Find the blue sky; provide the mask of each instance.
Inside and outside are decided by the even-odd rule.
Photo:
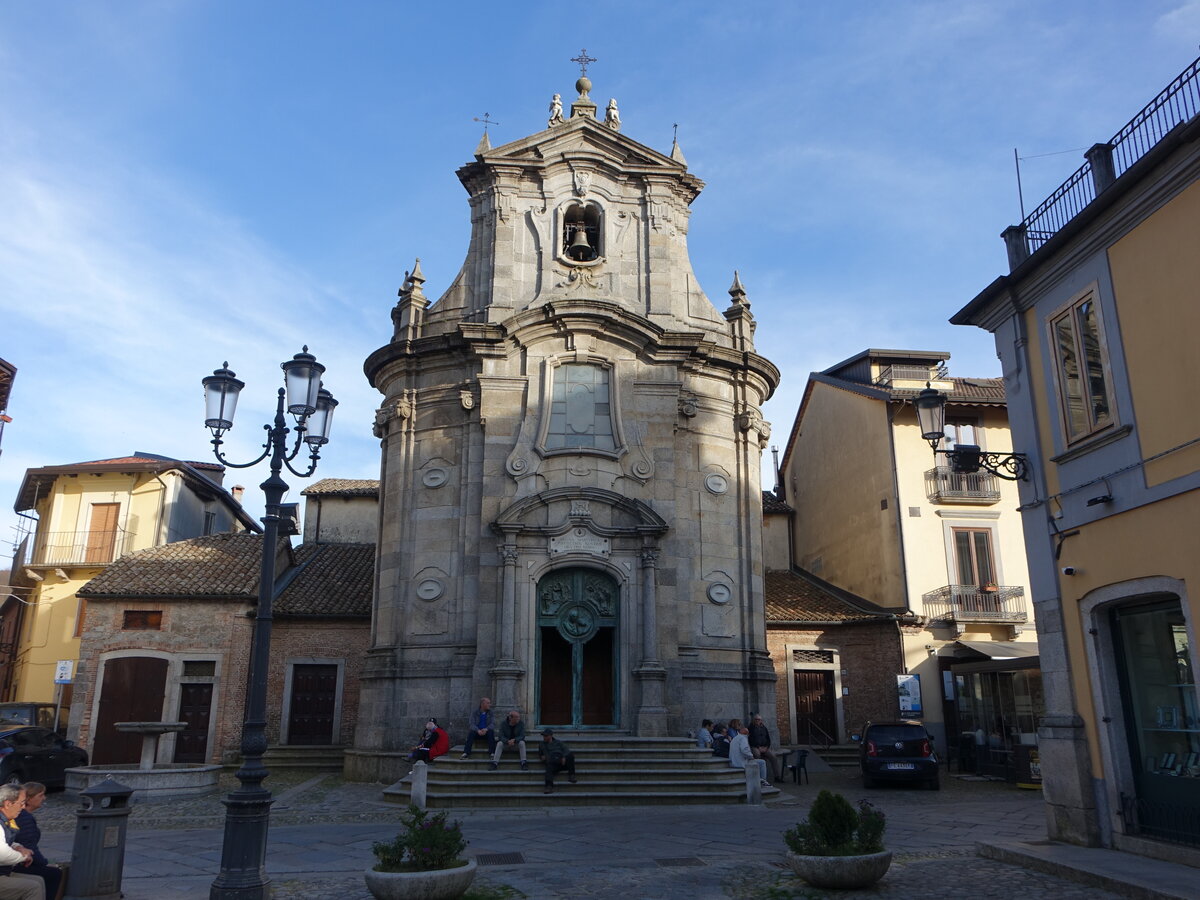
[[[228,446],[239,459],[253,453],[279,381],[278,363],[307,343],[328,368],[326,383],[341,402],[319,475],[373,478],[379,449],[369,427],[379,398],[362,376],[362,360],[390,337],[389,311],[404,273],[420,255],[430,297],[440,295],[463,262],[469,231],[467,197],[453,172],[471,159],[487,111],[495,145],[541,130],[552,92],[570,99],[578,68],[568,60],[587,47],[596,100],[619,99],[625,135],[666,152],[675,122],[691,170],[709,185],[693,206],[689,246],[699,281],[719,309],[737,267],[759,323],[758,348],[784,371],[784,383],[765,411],[783,441],[809,374],[869,346],[949,350],[955,375],[999,375],[991,336],[946,319],[1007,267],[999,231],[1020,219],[1012,155],[1019,147],[1029,210],[1080,164],[1083,149],[1112,135],[1196,56],[1200,27],[1198,0],[795,3],[766,2],[382,3],[97,0],[33,4],[7,0],[0,9],[0,355],[18,366],[0,465],[0,546],[13,538],[12,502],[26,468],[149,451],[184,458],[209,459],[199,379],[226,359],[248,384]],[[258,510],[262,470],[228,477],[247,486],[249,507]]]

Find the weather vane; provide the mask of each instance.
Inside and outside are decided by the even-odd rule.
[[[498,121],[491,119],[490,114],[486,111],[482,117],[473,117],[473,121],[485,123],[485,134],[487,133],[489,125],[493,124],[500,125]]]
[[[570,61],[578,63],[581,69],[581,76],[586,77],[587,69],[588,65],[597,61],[597,59],[588,56],[585,47],[578,57],[574,57]]]

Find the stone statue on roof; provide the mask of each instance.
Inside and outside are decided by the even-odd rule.
[[[605,121],[605,125],[616,131],[620,131],[621,123],[616,98],[611,98],[607,104]]]
[[[552,127],[564,123],[563,108],[560,94],[554,93],[549,109],[550,113],[550,117],[547,124]]]

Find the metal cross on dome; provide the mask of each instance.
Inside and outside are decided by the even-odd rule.
[[[586,76],[587,69],[588,65],[597,61],[597,59],[588,56],[585,48],[584,47],[578,57],[571,58],[570,61],[578,63],[581,69],[581,76]]]

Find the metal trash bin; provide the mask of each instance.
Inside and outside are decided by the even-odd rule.
[[[67,884],[63,900],[120,900],[128,816],[131,810],[128,802],[134,790],[119,783],[110,777],[79,792],[81,807],[76,811],[77,823]]]

